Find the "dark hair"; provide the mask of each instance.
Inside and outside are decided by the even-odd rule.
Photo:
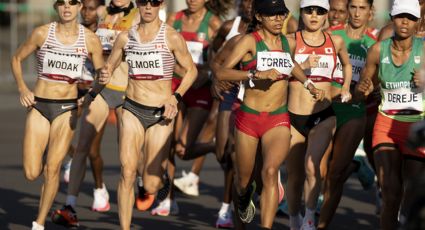
[[[373,6],[374,2],[374,0],[367,0],[367,1],[371,8]],[[352,0],[348,0],[348,4],[350,4]]]
[[[230,9],[234,7],[234,0],[209,0],[205,5],[206,8],[214,14],[219,16],[222,17],[226,16]]]

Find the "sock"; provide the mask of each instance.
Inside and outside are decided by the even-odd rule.
[[[44,230],[44,226],[43,226],[39,224],[35,221],[33,221],[32,224],[32,230]]]
[[[303,222],[306,223],[308,223],[310,225],[314,225],[315,221],[314,223],[315,214],[315,210],[312,210],[306,207],[305,215],[304,218]]]
[[[230,207],[229,203],[225,203],[223,202],[221,207],[219,213],[224,213],[229,211],[229,205]]]
[[[139,187],[143,187],[143,182],[142,177],[138,176],[137,178],[138,184]]]
[[[302,217],[301,218],[301,214],[297,213],[299,214],[294,215],[290,215],[289,222],[290,228],[294,228],[297,229],[301,227],[301,221],[300,221]]]
[[[170,209],[171,205],[171,200],[168,198],[165,199],[161,202],[163,206],[165,206]]]
[[[76,205],[76,201],[77,197],[72,195],[67,195],[66,201],[66,205],[69,205],[73,207],[74,209]]]
[[[199,180],[199,176],[192,172],[190,172],[187,176],[190,180],[194,181],[194,180],[198,181]]]

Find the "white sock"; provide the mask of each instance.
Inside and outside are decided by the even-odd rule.
[[[141,176],[139,176],[137,177],[138,185],[139,187],[143,187],[143,180]]]
[[[171,200],[168,198],[167,198],[161,202],[163,206],[165,206],[169,208],[171,207]]]
[[[290,215],[289,218],[289,222],[290,228],[292,228],[299,229],[301,226],[301,222],[300,220],[302,219],[301,214],[297,213],[299,214],[294,215]]]
[[[66,205],[71,205],[74,209],[76,205],[76,203],[77,197],[72,195],[67,195],[66,201]]]
[[[229,211],[230,204],[229,203],[225,203],[223,202],[221,207],[219,213],[224,213]]]
[[[304,219],[303,221],[304,223],[308,223],[310,225],[314,225],[315,221],[314,223],[315,219],[314,220],[315,216],[315,210],[312,210],[306,207],[306,209]]]
[[[192,172],[190,172],[187,176],[190,180],[194,180],[198,181],[199,180],[199,176]]]
[[[35,221],[33,221],[32,224],[32,230],[44,230],[44,226],[43,226],[39,224]]]

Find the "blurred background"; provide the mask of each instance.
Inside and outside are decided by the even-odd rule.
[[[10,58],[17,48],[27,37],[35,27],[49,22],[55,19],[56,13],[53,8],[54,0],[0,0],[0,80],[1,90],[13,89],[13,79],[10,68]],[[371,26],[380,28],[385,24],[388,19],[388,14],[389,8],[392,4],[392,0],[375,0],[374,6],[376,10],[375,19]],[[23,64],[24,74],[25,80],[29,82],[35,81],[36,77],[34,72],[35,68],[35,58],[33,54]],[[166,12],[173,12],[182,9],[186,6],[185,0],[165,0],[166,4]],[[298,18],[299,0],[285,0],[288,7],[295,16]],[[233,12],[227,17],[229,18],[233,17]],[[107,4],[110,2],[106,0]]]

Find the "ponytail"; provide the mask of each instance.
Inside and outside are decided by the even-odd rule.
[[[205,7],[214,14],[220,16],[218,17],[224,18],[228,13],[230,9],[234,7],[234,0],[209,0],[209,1],[205,3]]]

